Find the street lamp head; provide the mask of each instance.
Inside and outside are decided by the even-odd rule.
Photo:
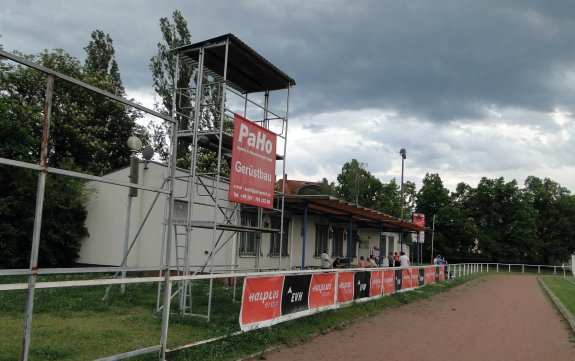
[[[407,149],[403,148],[399,151],[400,156],[401,154],[402,159],[406,159],[406,150]]]
[[[134,152],[139,152],[142,146],[142,142],[139,138],[135,136],[132,136],[128,138],[127,144],[130,150]]]

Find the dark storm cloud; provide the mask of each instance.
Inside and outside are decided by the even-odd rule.
[[[298,68],[297,78],[312,85],[306,88],[304,111],[313,112],[315,108],[332,110],[381,106],[388,106],[398,109],[402,114],[435,120],[447,120],[484,117],[484,106],[514,106],[548,111],[559,105],[572,105],[568,95],[559,93],[559,87],[552,78],[566,69],[573,63],[574,50],[567,45],[575,34],[575,23],[550,12],[543,12],[523,1],[515,3],[472,1],[443,2],[439,1],[408,2],[402,5],[378,1],[369,5],[369,10],[358,21],[338,29],[337,24],[346,15],[346,5],[342,6],[341,16],[332,18],[319,16],[314,21],[321,23],[317,28],[320,32],[309,31],[306,35],[310,44],[314,44],[315,55],[308,52],[299,57],[296,51],[287,55],[290,59],[289,64],[305,63],[306,67]],[[297,31],[307,27],[296,24]]]
[[[61,48],[82,60],[92,31],[98,29],[111,34],[124,83],[128,90],[150,94],[152,81],[148,65],[160,40],[159,17],[168,17],[178,8],[187,20],[194,43],[231,32],[295,80],[297,85],[290,93],[290,124],[288,172],[314,181],[326,176],[332,182],[344,163],[354,158],[369,164],[369,169],[386,181],[399,177],[400,166],[398,149],[408,148],[406,178],[418,182],[426,172],[441,174],[452,187],[460,181],[475,182],[482,176],[516,178],[520,184],[527,175],[549,176],[564,184],[573,180],[566,175],[575,169],[575,156],[572,151],[575,80],[575,20],[575,1],[441,0],[360,0],[352,2],[340,0],[148,1],[139,0],[78,2],[70,0],[40,1],[7,1],[0,10],[0,42],[7,51],[15,49],[27,53],[37,53],[45,49]]]
[[[296,80],[294,112],[304,114],[382,106],[396,109],[406,116],[442,121],[464,118],[483,118],[486,106],[512,106],[549,111],[558,106],[572,107],[570,96],[562,91],[563,73],[571,69],[575,53],[570,43],[575,36],[575,23],[567,14],[575,14],[575,3],[566,0],[547,3],[524,1],[412,1],[406,2],[374,0],[353,2],[333,1],[271,3],[264,1],[227,2],[223,1],[156,2],[152,1],[99,1],[80,5],[72,1],[39,2],[27,1],[10,3],[2,13],[2,40],[17,49],[19,44],[11,38],[21,35],[22,47],[39,51],[47,47],[60,47],[81,58],[92,30],[99,29],[108,32],[114,40],[122,73],[128,86],[137,87],[149,86],[151,82],[147,65],[160,38],[158,23],[160,16],[169,16],[175,8],[180,9],[188,21],[194,42],[229,32],[234,33]]]

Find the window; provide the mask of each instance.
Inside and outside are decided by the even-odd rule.
[[[393,236],[387,236],[387,252],[390,253],[394,253],[395,251],[395,241]]]
[[[333,243],[332,256],[336,256],[343,257],[344,253],[344,232],[343,228],[333,228]]]
[[[357,245],[359,241],[359,236],[357,230],[354,230],[352,234],[351,247],[351,258],[356,258],[357,256]],[[346,254],[346,258],[348,258],[350,257],[349,252],[349,244],[347,244],[348,249],[346,250],[347,256]],[[346,243],[350,242],[349,241],[349,238],[347,241]]]
[[[257,245],[256,241],[257,237],[257,233],[253,231],[247,232],[240,232],[239,239],[239,255],[244,256],[256,256]],[[255,227],[257,227],[257,215],[254,213],[241,212],[241,225]]]
[[[276,233],[271,233],[270,238],[270,256],[279,256],[280,244],[280,232]],[[281,245],[282,249],[281,256],[288,256],[288,238],[289,220],[284,219],[283,230],[283,236],[281,240]],[[281,219],[276,217],[277,218],[272,218],[271,223],[271,229],[280,229],[281,225],[280,223]]]
[[[328,249],[328,226],[319,224],[316,224],[315,252],[314,255],[316,257],[320,257],[320,256],[323,252],[323,251]]]

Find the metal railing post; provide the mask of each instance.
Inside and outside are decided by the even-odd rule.
[[[48,164],[48,152],[49,134],[54,86],[55,75],[48,73],[44,109],[44,116],[41,145],[40,164],[41,168],[38,179],[38,186],[37,190],[33,234],[30,257],[30,274],[28,278],[28,291],[23,339],[21,354],[21,361],[27,361],[29,356],[29,352],[35,292],[38,267],[38,257],[41,232],[42,218],[45,188]]]

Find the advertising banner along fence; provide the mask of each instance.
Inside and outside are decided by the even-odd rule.
[[[254,276],[245,278],[240,316],[240,326],[243,331],[269,326],[285,321],[345,305],[355,301],[364,301],[407,290],[423,286],[446,278],[443,266],[431,266],[429,267],[415,267],[385,270],[381,269],[371,270],[360,270],[318,273],[290,274],[265,277]]]

